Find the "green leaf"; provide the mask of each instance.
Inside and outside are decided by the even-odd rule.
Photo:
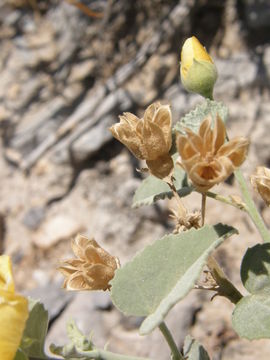
[[[133,202],[132,207],[138,207],[144,205],[150,205],[160,199],[165,199],[166,197],[171,198],[173,194],[172,193],[169,187],[165,182],[160,179],[159,179],[152,175],[149,175],[146,179],[142,181],[142,182],[136,191],[135,194],[133,198]]]
[[[48,327],[48,312],[44,308],[43,304],[33,299],[29,299],[29,315],[23,335],[20,347],[29,357],[47,359],[46,355],[44,352],[44,345]]]
[[[117,354],[104,350],[95,348],[91,340],[91,334],[87,337],[82,334],[78,329],[73,321],[70,321],[67,325],[67,330],[68,336],[71,341],[68,345],[62,346],[57,346],[53,344],[50,345],[50,351],[54,354],[62,357],[67,360],[74,360],[78,359],[85,360],[122,360],[149,360],[146,358],[129,356],[125,355]]]
[[[130,262],[117,271],[112,282],[111,296],[114,303],[118,309],[127,315],[143,316],[147,316],[142,325],[140,330],[141,334],[148,334],[161,323],[171,308],[191,290],[199,276],[203,266],[206,262],[209,255],[223,240],[237,231],[233,228],[222,224],[218,224],[214,226],[205,226],[198,230],[193,229],[176,235],[168,235],[157,241],[154,244],[147,247]]]
[[[142,181],[142,182],[136,191],[133,198],[133,202],[132,207],[138,207],[144,205],[150,205],[158,200],[168,198],[172,198],[173,194],[166,182],[150,174],[146,179]],[[187,185],[186,175],[185,171],[180,168],[180,166],[175,164],[174,171],[174,184],[177,190],[179,190],[179,195],[183,197],[189,194],[193,189]],[[175,161],[177,156],[174,156]]]
[[[232,320],[233,327],[240,337],[246,338],[250,340],[266,338],[270,338],[270,299],[269,295],[263,294],[258,294],[254,295],[250,295],[243,298],[238,302],[235,308],[233,313]]]
[[[210,360],[210,359],[206,351],[202,345],[196,340],[192,338],[192,337],[188,335],[185,339],[184,346],[184,355],[185,359],[192,360]]]
[[[241,268],[241,278],[243,283],[245,287],[251,294],[262,293],[266,293],[270,294],[270,243],[263,244],[258,244],[253,247],[248,249],[243,258]]]
[[[201,123],[207,115],[211,114],[213,119],[215,119],[217,114],[218,113],[222,120],[226,122],[228,115],[228,109],[223,103],[214,101],[207,99],[203,103],[199,105],[193,110],[187,114],[177,122],[173,129],[181,133],[185,133],[184,128],[186,127],[197,133]]]
[[[253,247],[248,249],[242,261],[241,270],[241,278],[245,288],[253,295],[246,296],[238,302],[233,313],[232,321],[234,329],[240,336],[251,340],[253,339],[270,338],[270,255],[270,246],[269,242],[264,244],[258,244]]]
[[[93,346],[94,346],[91,340],[91,336],[87,337],[80,332],[75,323],[72,319],[67,324],[67,333],[69,338],[71,342],[68,344],[64,346],[57,346],[53,344],[50,345],[50,350],[53,354],[61,356],[65,358],[66,359],[70,359],[77,358],[77,350],[85,351],[89,351],[93,350]]]
[[[29,360],[28,356],[19,348],[16,353],[16,355],[14,359],[15,360]]]

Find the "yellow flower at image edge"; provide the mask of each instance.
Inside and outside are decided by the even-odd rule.
[[[155,176],[162,179],[169,176],[173,168],[173,161],[169,153],[172,143],[172,136],[171,132],[172,120],[171,111],[169,105],[162,105],[158,102],[155,102],[148,107],[145,112],[143,118],[139,118],[131,113],[124,113],[120,118],[120,123],[114,124],[110,129],[114,137],[125,145],[133,154],[137,159],[145,160],[150,172]]]
[[[28,300],[22,296],[15,293],[14,288],[14,284],[12,275],[11,262],[9,256],[4,255],[0,257],[0,360],[13,360],[20,344],[26,321],[28,317]]]
[[[213,88],[215,83],[217,79],[217,70],[215,65],[212,59],[205,49],[196,37],[192,37],[187,39],[184,44],[182,48],[181,55],[181,65],[180,70],[181,80],[183,85],[188,91],[192,92],[197,93],[207,98],[212,99],[213,95]]]
[[[69,290],[106,290],[110,288],[109,282],[114,276],[116,269],[120,266],[118,259],[110,254],[98,245],[98,243],[93,239],[89,239],[86,237],[78,234],[72,244],[72,250],[77,258],[71,259],[64,261],[58,269],[65,277],[63,287]]]

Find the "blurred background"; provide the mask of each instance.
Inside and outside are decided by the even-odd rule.
[[[219,74],[214,94],[216,100],[225,102],[230,110],[228,129],[230,136],[242,135],[252,139],[249,155],[242,169],[247,178],[258,164],[270,167],[270,0],[136,0],[86,0],[79,3],[75,0],[0,0],[0,7],[0,202],[0,251],[12,255],[18,290],[42,300],[50,312],[48,343],[62,344],[66,341],[65,324],[68,318],[74,318],[83,332],[93,331],[94,343],[102,347],[108,342],[110,350],[132,355],[148,356],[156,360],[169,359],[169,351],[158,329],[148,337],[139,337],[138,331],[142,318],[124,318],[113,306],[107,293],[68,293],[61,290],[62,277],[56,270],[60,260],[71,256],[70,241],[78,232],[95,238],[99,243],[124,263],[145,246],[173,230],[173,225],[168,219],[168,204],[164,200],[151,207],[131,209],[132,197],[143,176],[135,170],[142,166],[120,143],[113,139],[108,129],[123,111],[129,111],[141,116],[148,105],[156,100],[171,104],[174,122],[203,100],[199,96],[187,93],[180,84],[179,75],[180,50],[185,38],[195,35],[208,49],[216,64]],[[194,289],[168,316],[168,323],[180,347],[188,332],[202,342],[214,360],[244,360],[269,360],[270,342],[262,340],[253,343],[238,338],[231,326],[231,312],[233,307],[226,299],[216,298],[210,302],[211,294]],[[256,231],[244,213],[208,200],[206,218],[208,223],[224,222],[234,226],[241,232],[221,246],[216,255],[229,277],[241,288],[239,273],[241,260],[246,248],[260,241]],[[216,188],[216,192],[226,194],[240,194],[234,179],[230,180]],[[270,210],[253,194],[266,222],[270,225]],[[196,194],[183,201],[192,209],[199,209],[200,199]]]

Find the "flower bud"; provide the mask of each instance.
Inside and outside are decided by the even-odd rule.
[[[181,79],[183,85],[188,91],[200,94],[206,98],[213,99],[213,88],[215,83],[217,79],[217,70],[215,65],[212,59],[205,49],[196,37],[192,37],[187,39],[184,44],[182,48],[181,55],[181,65],[180,69]]]
[[[254,189],[258,191],[264,201],[267,205],[268,206],[270,206],[270,169],[260,166],[256,168],[256,172],[255,174],[251,176],[251,183]]]

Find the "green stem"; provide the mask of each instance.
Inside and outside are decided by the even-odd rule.
[[[89,359],[94,360],[151,360],[148,358],[136,357],[118,354],[103,350],[98,349],[90,351],[84,351],[77,349],[76,348],[76,352],[77,354]]]
[[[206,202],[206,194],[204,193],[202,193],[202,197],[201,212],[202,221],[201,225],[203,228],[205,220]]]
[[[245,202],[247,207],[247,211],[250,216],[250,217],[260,233],[264,242],[270,242],[270,233],[265,224],[255,205],[253,200],[248,189],[247,184],[241,170],[237,169],[234,173],[237,180],[240,186],[243,198]]]
[[[167,327],[164,321],[159,326],[159,328],[167,342],[171,350],[172,358],[172,360],[184,360],[184,358],[178,349],[178,348],[174,340],[170,331]]]
[[[233,284],[229,281],[221,268],[212,255],[208,259],[207,267],[208,266],[214,279],[219,287],[217,291],[218,295],[223,296],[229,299],[232,303],[237,304],[241,299],[243,296],[242,295]]]
[[[244,203],[242,204],[234,202],[229,198],[215,193],[213,192],[207,191],[206,194],[209,197],[224,203],[235,207],[243,211],[248,212],[248,210]]]

